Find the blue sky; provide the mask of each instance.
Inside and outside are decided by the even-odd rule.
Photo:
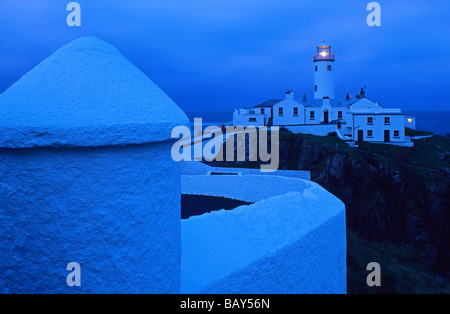
[[[71,1],[55,0],[0,0],[0,92],[2,92],[33,67],[61,46],[76,38],[87,35],[95,35],[115,46],[155,82],[185,111],[204,110],[231,111],[234,107],[252,106],[271,98],[282,98],[286,89],[292,89],[299,98],[305,92],[310,99],[313,94],[313,67],[312,56],[317,45],[324,41],[333,45],[336,51],[335,79],[338,97],[344,97],[347,91],[353,96],[363,86],[367,86],[367,96],[387,107],[400,107],[406,110],[450,110],[450,102],[448,97],[450,65],[450,0],[402,1],[387,0],[379,1],[382,11],[382,27],[369,27],[366,23],[368,0],[288,0],[204,0],[200,1],[106,0],[79,0],[82,10],[82,27],[72,29],[66,25],[66,5]]]

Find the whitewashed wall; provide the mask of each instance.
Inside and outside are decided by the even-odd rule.
[[[183,190],[191,183],[196,189],[199,184],[217,187],[217,191],[224,197],[230,196],[256,203],[227,211],[223,210],[192,217],[182,221],[182,264],[181,293],[326,293],[346,293],[346,248],[345,205],[337,198],[315,183],[299,179],[271,176],[205,176],[206,180],[200,183],[199,176],[193,176],[194,181],[183,180]],[[245,184],[247,193],[241,192]]]
[[[302,104],[294,100],[286,99],[273,106],[274,125],[286,125],[303,124],[305,123],[304,116],[304,112]],[[296,117],[294,114],[294,108],[298,108],[298,114]],[[279,113],[280,108],[283,108],[283,113],[281,116]]]
[[[319,125],[309,125],[289,126],[285,126],[288,130],[294,133],[310,134],[320,136],[327,136],[329,133],[338,131],[337,130],[337,125],[335,124],[323,124]]]
[[[389,129],[390,137],[390,142],[405,142],[405,134],[404,115],[400,114],[353,114],[354,120],[354,140],[358,139],[358,130],[363,130],[364,134],[364,141],[379,142],[384,142],[384,131]],[[371,125],[367,122],[368,117],[372,117],[373,124]],[[385,118],[389,116],[390,122],[389,124],[385,124]],[[394,137],[394,131],[399,131],[399,137]],[[368,130],[372,130],[372,137],[368,137]]]
[[[237,109],[233,114],[233,125],[236,126],[241,126],[245,127],[250,126],[264,126],[268,121],[270,113],[270,109],[268,114],[261,114],[261,110],[258,108],[254,108],[256,109]]]

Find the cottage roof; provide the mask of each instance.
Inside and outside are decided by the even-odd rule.
[[[354,102],[355,102],[355,99],[345,100],[347,99],[329,99],[330,106],[333,107],[347,107]],[[310,99],[312,100],[301,101],[302,104],[306,107],[321,107],[323,104],[323,99]]]
[[[254,107],[255,108],[272,107],[276,104],[282,101],[284,99],[272,99],[268,100]]]
[[[347,107],[352,104],[356,102],[361,99],[358,99],[352,98],[348,100],[344,99],[329,99],[330,106],[333,107]],[[303,100],[297,101],[301,104],[306,107],[321,107],[323,104],[323,99],[308,99],[305,101]],[[285,99],[270,99],[254,107],[255,108],[272,107],[280,102],[284,100]]]

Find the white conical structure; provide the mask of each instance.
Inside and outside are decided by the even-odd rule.
[[[91,145],[109,145],[151,142],[170,139],[172,128],[177,125],[189,123],[187,117],[171,99],[149,78],[112,46],[95,37],[83,37],[64,46],[21,78],[0,96],[0,146],[13,147],[59,145],[83,146],[85,142]]]
[[[180,288],[181,250],[180,206],[181,200],[180,164],[171,159],[171,131],[174,126],[188,124],[188,118],[165,93],[112,46],[94,37],[87,37],[73,41],[39,64],[0,96],[0,253],[0,290],[4,293],[178,293]],[[81,286],[69,286],[71,269],[65,268],[73,262],[81,265]]]

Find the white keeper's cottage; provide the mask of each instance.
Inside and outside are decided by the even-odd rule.
[[[252,108],[244,108],[236,109],[233,114],[233,126],[279,126],[295,133],[303,133],[324,136],[334,132],[342,139],[349,142],[360,141],[376,142],[407,146],[412,146],[413,144],[409,137],[405,136],[405,127],[415,129],[415,117],[406,117],[400,109],[384,108],[378,103],[366,97],[364,87],[359,92],[354,99],[347,94],[345,99],[335,99],[334,71],[335,55],[330,46],[326,45],[317,46],[317,50],[313,57],[315,74],[314,99],[307,99],[305,93],[300,101],[295,99],[292,90],[288,90],[284,99],[271,99]]]

